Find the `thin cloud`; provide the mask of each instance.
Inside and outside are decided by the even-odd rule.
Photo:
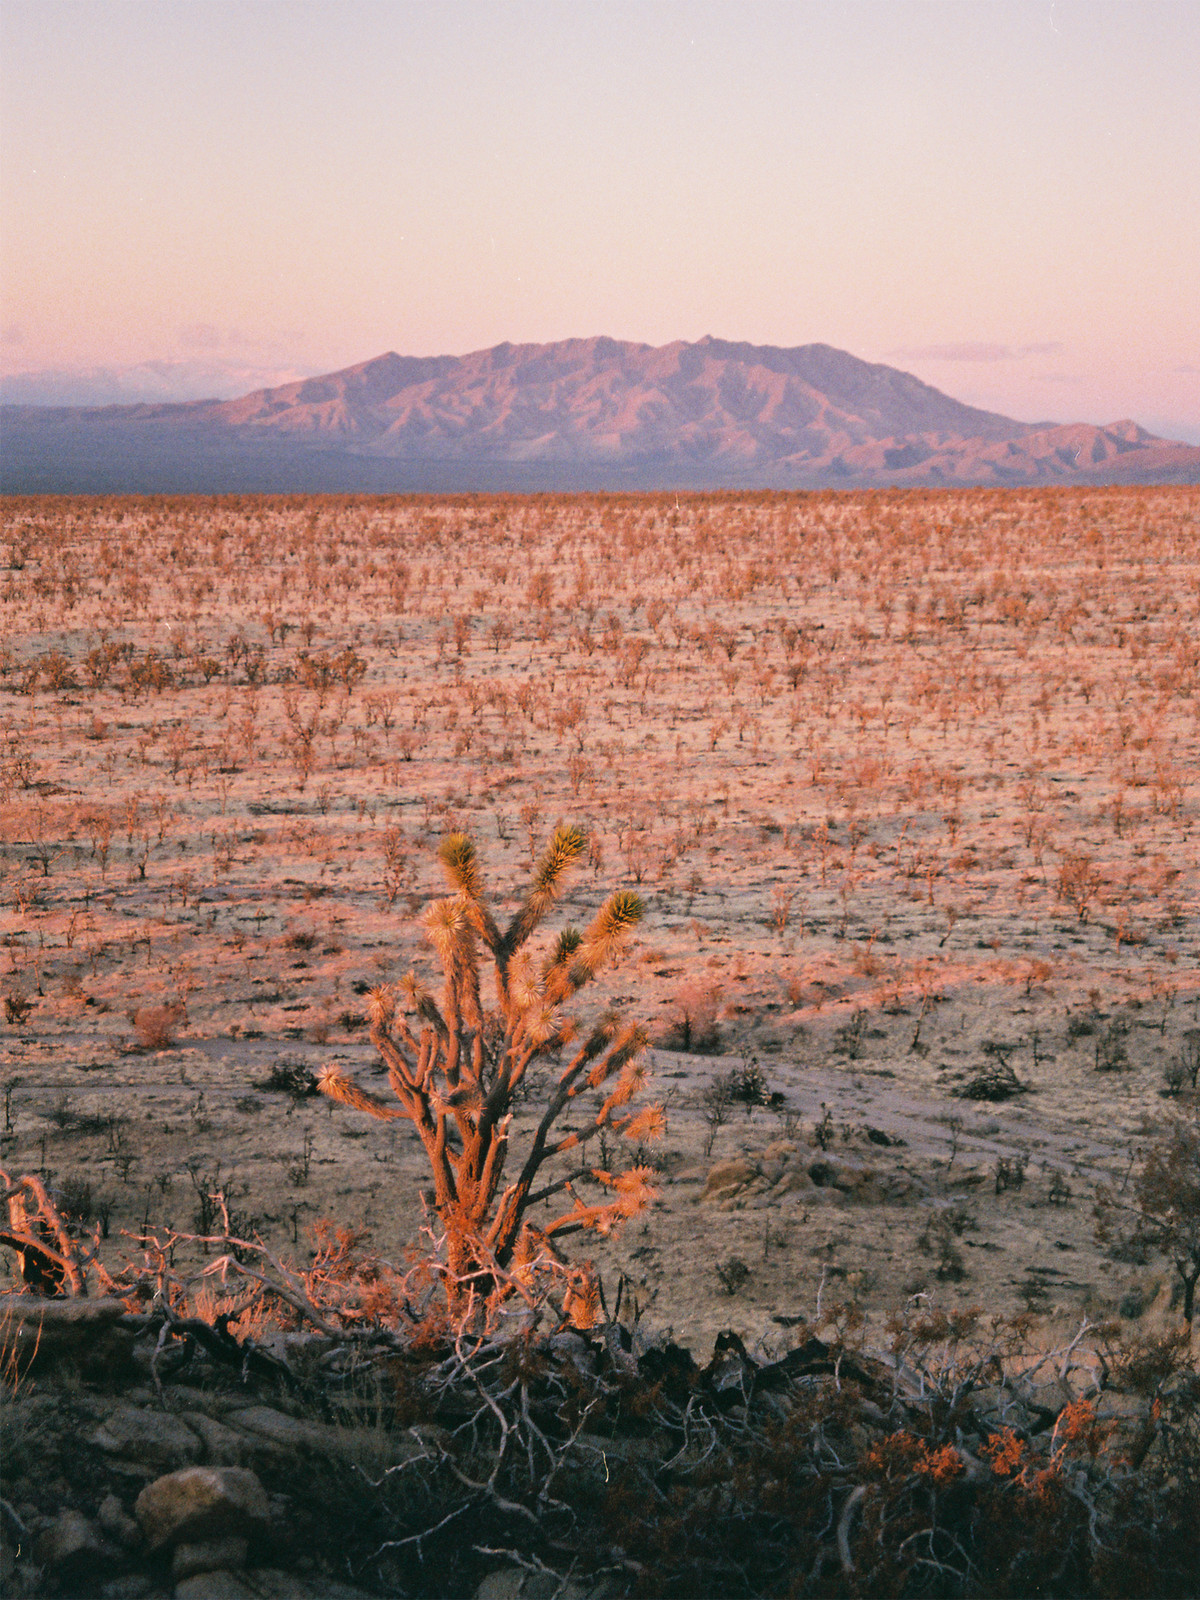
[[[216,349],[223,343],[222,331],[214,325],[204,322],[199,322],[179,328],[179,340],[186,347],[196,349]]]
[[[17,323],[6,323],[0,331],[0,344],[7,346],[15,346],[24,343],[24,334],[22,328]]]
[[[988,363],[1023,359],[1058,352],[1064,348],[1060,341],[1015,345],[979,342],[966,342],[902,348],[888,352],[891,358],[927,361]]]

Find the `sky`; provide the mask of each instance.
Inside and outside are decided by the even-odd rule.
[[[432,0],[4,0],[0,11],[0,366],[7,398],[75,400],[228,395],[396,352],[427,355],[599,334],[656,344],[712,336],[782,346],[821,342],[906,369],[960,399],[1025,420],[1109,422],[1129,415],[1153,431],[1200,444],[1200,6],[1190,0]]]

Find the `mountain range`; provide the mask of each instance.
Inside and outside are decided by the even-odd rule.
[[[1109,425],[1026,423],[965,405],[897,368],[869,363],[822,343],[783,349],[707,338],[657,347],[599,337],[546,344],[501,345],[460,357],[405,357],[391,352],[338,372],[259,389],[236,399],[91,407],[4,406],[0,412],[0,487],[9,492],[329,491],[414,492],[707,488],[771,488],[1200,482],[1200,448],[1156,438],[1129,420]]]

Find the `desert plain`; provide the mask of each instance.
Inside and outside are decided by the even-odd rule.
[[[665,1136],[628,1156],[656,1167],[658,1200],[615,1237],[571,1240],[636,1314],[703,1354],[720,1328],[772,1350],[822,1302],[881,1318],[910,1296],[1057,1321],[1165,1315],[1174,1293],[1170,1263],[1097,1243],[1092,1205],[1100,1183],[1120,1193],[1195,1082],[1200,1036],[1200,489],[1176,487],[854,493],[413,498],[9,498],[0,539],[0,1079],[4,1170],[41,1173],[112,1263],[138,1255],[143,1234],[203,1231],[219,1191],[238,1229],[302,1260],[320,1218],[365,1232],[374,1251],[402,1264],[425,1226],[423,1150],[406,1122],[377,1123],[310,1091],[325,1062],[387,1092],[363,1019],[370,989],[436,967],[421,916],[444,889],[436,848],[449,831],[473,835],[491,894],[515,907],[537,852],[560,820],[584,826],[591,846],[547,929],[583,923],[614,887],[636,887],[647,908],[634,941],[581,1002],[643,1020],[653,1037],[646,1097],[665,1106]],[[555,1065],[545,1061],[518,1110],[517,1137],[535,1121]]]

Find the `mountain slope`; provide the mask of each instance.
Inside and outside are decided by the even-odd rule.
[[[820,344],[784,349],[706,339],[657,347],[593,337],[544,345],[502,345],[461,357],[405,358],[392,352],[339,372],[253,392],[236,400],[89,408],[4,407],[3,487],[373,488],[518,488],[795,487],[900,484],[1200,480],[1200,449],[1157,440],[1133,424],[1031,425],[964,405],[904,372]]]

